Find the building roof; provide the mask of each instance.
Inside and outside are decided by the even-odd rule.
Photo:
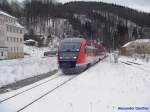
[[[122,46],[122,47],[126,47],[132,44],[134,41],[131,41],[129,42]]]
[[[9,14],[2,11],[0,11],[0,15],[2,15],[12,18],[17,19],[17,18],[12,16]]]
[[[138,43],[146,43],[150,42],[150,39],[138,39],[134,41],[131,41],[122,46],[122,47],[126,47],[131,45],[132,43],[132,45]]]
[[[12,18],[17,19],[17,18],[12,16],[9,14],[2,11],[0,11],[0,15],[2,15]],[[16,21],[15,26],[21,28],[25,28],[17,22]]]
[[[35,40],[31,39],[27,40],[25,41],[27,42],[37,42]]]
[[[21,28],[25,28],[17,22],[16,21],[15,26]]]
[[[134,42],[143,43],[145,43],[150,42],[150,39],[138,39]]]

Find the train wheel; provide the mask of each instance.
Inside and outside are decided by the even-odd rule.
[[[91,64],[89,62],[87,65],[87,69],[91,67]]]
[[[101,60],[101,58],[99,58],[98,62],[102,61]]]

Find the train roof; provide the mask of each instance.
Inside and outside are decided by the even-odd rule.
[[[61,42],[65,42],[63,43],[68,42],[74,42],[81,43],[86,40],[82,38],[66,38]]]

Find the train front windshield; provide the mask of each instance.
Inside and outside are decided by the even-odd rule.
[[[78,55],[80,49],[81,43],[77,43],[73,42],[75,43],[70,42],[72,43],[66,42],[64,43],[62,43],[59,49],[59,55],[60,59],[76,59]]]
[[[73,43],[65,42],[67,43],[63,43],[60,47],[60,52],[78,52],[80,48],[81,43]]]

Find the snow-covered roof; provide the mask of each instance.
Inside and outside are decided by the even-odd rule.
[[[15,26],[21,28],[25,28],[17,22],[16,21]]]
[[[37,42],[35,40],[31,39],[27,40],[25,41],[27,42]]]
[[[145,43],[150,42],[150,39],[138,39],[134,42],[143,43],[144,42]]]
[[[150,42],[150,39],[138,39],[134,41],[131,41],[127,43],[123,46],[121,47],[126,47],[132,45],[130,44],[142,43],[146,43]]]
[[[133,41],[131,41],[129,42],[122,46],[122,47],[126,47],[133,43]]]
[[[9,14],[2,11],[0,11],[0,15],[2,15],[12,18],[17,19],[17,18],[12,16]],[[16,21],[15,26],[21,28],[25,28],[17,22]]]
[[[9,14],[2,11],[0,11],[0,15],[2,15],[12,18],[17,19],[17,18],[12,16]]]

